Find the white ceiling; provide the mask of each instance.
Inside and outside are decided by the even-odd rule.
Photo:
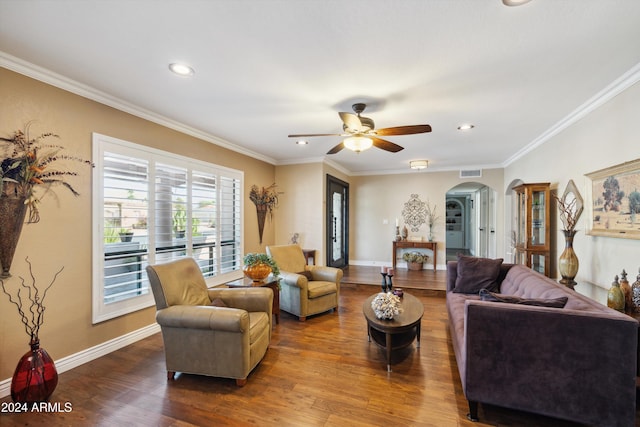
[[[44,79],[56,80],[83,94],[277,164],[327,160],[351,174],[407,172],[409,159],[429,159],[429,170],[473,169],[504,166],[530,147],[540,143],[580,116],[580,112],[622,85],[636,83],[640,74],[640,0],[535,0],[518,7],[505,7],[500,0],[115,0],[0,0],[0,65]],[[363,115],[374,119],[377,128],[429,123],[433,133],[386,138],[406,148],[395,155],[375,148],[357,154],[346,149],[330,157],[324,154],[341,140],[338,136],[309,138],[309,145],[298,147],[288,133],[341,133],[340,111],[350,111],[354,101],[370,104]],[[192,78],[177,77],[168,71],[169,62],[185,61],[196,70]],[[457,126],[468,121],[476,126],[472,131],[458,132]]]

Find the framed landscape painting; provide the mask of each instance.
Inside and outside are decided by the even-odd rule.
[[[587,234],[624,238],[640,239],[640,158],[625,163],[590,173],[585,175],[591,180],[591,220],[590,229]]]

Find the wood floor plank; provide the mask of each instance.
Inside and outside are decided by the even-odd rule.
[[[60,375],[58,386],[50,401],[73,404],[69,413],[30,413],[22,414],[0,413],[0,426],[93,426],[97,425],[158,426],[264,426],[268,427],[331,426],[467,426],[570,427],[578,424],[488,405],[480,405],[480,423],[471,423],[466,418],[468,408],[462,389],[448,331],[444,294],[444,273],[425,270],[413,276],[399,272],[393,283],[416,296],[425,307],[421,333],[421,349],[413,344],[394,355],[391,374],[386,371],[386,357],[383,350],[367,339],[366,322],[362,313],[362,305],[366,298],[379,290],[379,270],[371,267],[348,268],[337,312],[313,316],[302,322],[290,314],[282,313],[279,324],[274,326],[270,347],[264,359],[250,375],[245,387],[237,387],[234,380],[182,374],[167,382],[161,334],[157,334]]]

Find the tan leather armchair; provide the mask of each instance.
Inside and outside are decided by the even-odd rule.
[[[176,372],[236,379],[237,386],[243,386],[249,374],[265,355],[271,339],[273,290],[266,288],[231,289],[227,288],[208,289],[203,276],[196,262],[191,258],[184,258],[167,264],[148,266],[147,271],[157,308],[156,319],[162,330],[168,379],[173,379]],[[212,301],[217,304],[224,303],[225,307],[211,305]]]
[[[281,310],[298,316],[301,321],[305,321],[308,316],[339,308],[340,282],[343,276],[343,271],[337,268],[322,266],[307,266],[302,250],[298,244],[288,245],[266,246],[267,255],[272,257],[279,267],[281,280],[280,306]]]

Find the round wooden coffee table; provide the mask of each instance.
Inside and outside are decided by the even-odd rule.
[[[363,312],[367,321],[368,341],[373,340],[378,345],[386,350],[387,367],[387,371],[391,373],[391,357],[392,351],[404,348],[411,344],[415,338],[417,342],[415,347],[420,348],[420,338],[421,322],[424,312],[423,304],[415,297],[405,292],[402,299],[401,297],[403,312],[391,320],[379,319],[376,316],[370,304],[377,294],[368,297],[363,304]]]

